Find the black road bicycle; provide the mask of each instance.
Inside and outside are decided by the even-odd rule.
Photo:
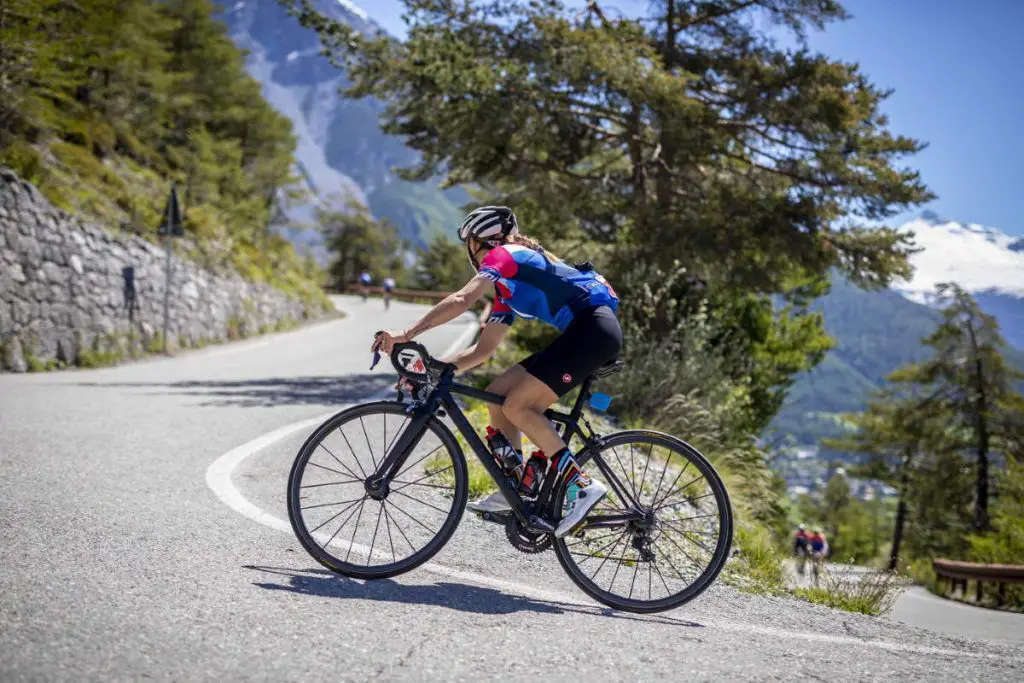
[[[358,579],[382,579],[411,570],[432,558],[452,536],[462,517],[469,490],[468,469],[462,448],[442,418],[449,418],[512,506],[511,513],[486,515],[487,520],[503,524],[509,543],[524,553],[540,553],[552,547],[563,569],[586,594],[610,607],[633,612],[659,612],[682,605],[708,588],[723,568],[731,547],[733,522],[727,491],[713,467],[697,450],[678,438],[651,430],[625,430],[606,436],[597,435],[582,412],[594,381],[621,368],[619,363],[606,365],[583,383],[571,412],[546,411],[567,444],[582,442],[574,456],[579,465],[608,484],[608,494],[575,529],[561,539],[552,534],[564,508],[567,486],[553,474],[546,476],[535,498],[522,497],[517,479],[506,474],[470,424],[452,395],[458,394],[496,404],[503,403],[501,396],[454,382],[454,366],[432,358],[423,346],[414,342],[395,345],[390,361],[411,390],[395,399],[354,406],[331,417],[312,433],[298,452],[288,481],[288,511],[293,530],[305,549],[320,563],[339,574]]]

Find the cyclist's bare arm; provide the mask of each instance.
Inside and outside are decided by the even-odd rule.
[[[406,330],[406,334],[412,339],[429,330],[452,320],[466,311],[481,298],[488,293],[493,291],[493,281],[478,275],[473,278],[460,290],[451,294],[437,304],[418,321]]]
[[[426,331],[450,321],[462,314],[486,294],[493,291],[493,281],[477,275],[458,291],[451,294],[434,306],[417,322],[403,332],[397,334],[392,331],[384,332],[375,339],[370,350],[380,350],[385,353],[390,353],[394,344],[410,341]]]
[[[503,323],[489,322],[484,327],[476,344],[464,350],[443,359],[444,361],[455,364],[459,372],[467,370],[483,363],[493,355],[498,346],[511,327]]]

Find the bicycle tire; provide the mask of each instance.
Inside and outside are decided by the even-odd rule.
[[[368,561],[373,558],[373,544],[366,564],[357,564],[335,557],[316,541],[303,516],[301,503],[303,475],[310,460],[326,437],[350,422],[375,415],[388,415],[407,417],[404,404],[394,401],[381,401],[352,407],[329,418],[308,437],[296,456],[289,475],[287,497],[289,517],[293,531],[305,550],[320,563],[335,573],[358,579],[382,579],[407,572],[423,564],[439,552],[450,539],[461,521],[468,495],[468,473],[463,451],[449,428],[434,416],[427,423],[427,432],[434,434],[450,456],[454,480],[452,503],[441,529],[424,546],[407,557],[387,564],[370,566]],[[355,542],[358,531],[354,531],[350,551]],[[380,505],[387,515],[385,502]],[[391,538],[389,517],[388,533]]]
[[[602,477],[593,460],[617,447],[633,444],[660,446],[680,455],[705,477],[714,496],[719,515],[718,538],[710,563],[699,576],[682,590],[660,599],[643,601],[621,596],[602,589],[579,568],[567,543],[577,537],[574,533],[555,539],[554,546],[559,562],[574,583],[589,596],[609,607],[635,613],[654,613],[676,608],[697,597],[712,584],[722,571],[729,557],[733,533],[733,516],[728,493],[720,477],[711,464],[701,453],[681,439],[654,430],[625,430],[604,438],[598,451],[591,451],[591,461],[583,466],[592,477]],[[566,490],[563,485],[554,499],[554,510],[562,510]],[[637,559],[634,582],[641,563]]]

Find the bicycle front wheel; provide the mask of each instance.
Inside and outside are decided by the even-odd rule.
[[[679,439],[655,431],[631,430],[608,436],[597,451],[588,451],[589,458],[583,465],[589,476],[605,480],[609,493],[590,513],[579,531],[556,540],[554,545],[559,562],[579,588],[603,604],[626,611],[648,613],[673,609],[693,599],[711,585],[727,561],[732,539],[733,519],[727,491],[715,469],[698,451]],[[557,509],[562,509],[566,492],[563,487],[556,499]],[[630,521],[614,522],[624,517],[633,517]]]
[[[320,563],[339,574],[360,579],[384,578],[406,572],[424,563],[441,550],[458,526],[468,495],[468,475],[463,453],[451,431],[439,420],[433,417],[384,492],[364,485],[412,419],[401,403],[386,401],[353,407],[328,419],[306,441],[295,459],[288,482],[288,511],[293,530],[304,548]]]

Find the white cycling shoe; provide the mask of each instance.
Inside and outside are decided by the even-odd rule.
[[[488,496],[477,501],[472,501],[468,503],[466,507],[473,512],[482,513],[486,512],[497,513],[510,512],[512,508],[509,504],[499,489]]]
[[[583,487],[577,486],[576,496],[570,500],[566,512],[556,528],[554,535],[560,538],[568,533],[583,520],[593,507],[597,505],[607,493],[608,489],[604,484],[595,479],[591,479],[589,484]]]

